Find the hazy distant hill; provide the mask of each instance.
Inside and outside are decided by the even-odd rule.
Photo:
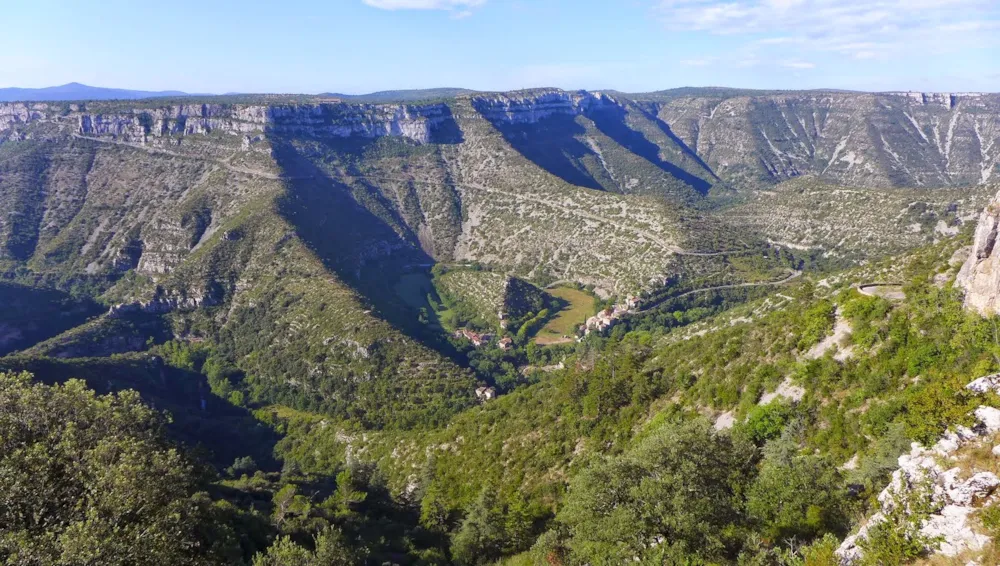
[[[39,88],[22,88],[16,87],[0,88],[0,102],[22,101],[121,100],[133,100],[149,98],[160,98],[190,96],[207,96],[203,94],[196,94],[173,90],[161,91],[148,91],[112,88],[95,87],[74,82],[59,86]],[[423,101],[453,98],[463,94],[470,94],[477,91],[460,88],[432,88],[428,89],[398,90],[382,91],[364,94],[320,93],[318,97],[333,97],[352,101],[374,103]],[[253,97],[257,95],[247,93],[227,93],[223,96]]]
[[[336,93],[323,93],[318,96],[333,97],[353,101],[377,103],[396,102],[406,102],[452,98],[465,94],[471,94],[477,91],[461,88],[433,88],[429,89],[396,90],[382,91],[365,94],[355,95]]]
[[[179,91],[145,91],[110,88],[95,87],[73,82],[59,86],[40,88],[0,88],[0,101],[49,101],[72,100],[102,100],[137,99],[159,97],[185,96],[189,94]]]

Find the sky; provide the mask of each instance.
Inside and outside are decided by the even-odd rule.
[[[685,86],[720,86],[773,89],[831,88],[874,91],[1000,91],[1000,0],[176,0],[165,2],[122,0],[3,0],[4,33],[0,35],[0,86],[41,87],[74,82],[106,87],[196,92],[359,93],[394,89],[460,87],[482,90],[508,90],[544,86],[645,92]]]

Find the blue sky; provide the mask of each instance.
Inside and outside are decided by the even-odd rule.
[[[75,81],[93,85],[150,90],[175,89],[193,92],[365,92],[388,89],[458,86],[482,90],[503,90],[539,86],[646,91],[685,86],[728,86],[754,88],[836,88],[866,90],[1000,91],[1000,0],[240,0],[172,0],[168,2],[113,0],[4,0],[3,5],[4,33],[0,35],[0,86],[43,87]]]

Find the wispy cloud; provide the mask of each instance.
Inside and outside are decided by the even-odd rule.
[[[793,45],[797,55],[841,56],[857,60],[888,59],[911,52],[918,45],[932,46],[936,49],[959,49],[964,46],[982,46],[991,31],[1000,29],[1000,17],[994,0],[660,0],[656,9],[667,27],[674,31],[703,32],[719,36],[746,37],[744,55],[779,61]],[[799,69],[814,68],[810,66],[781,64],[785,67]]]
[[[990,0],[726,0],[661,0],[659,10],[671,28],[706,31],[718,34],[773,33],[791,32],[795,35],[827,36],[848,33],[878,32],[891,28],[898,30],[918,28],[933,28],[940,24],[961,21],[976,21],[969,15],[994,5]]]
[[[388,10],[457,10],[456,17],[466,17],[472,13],[467,9],[484,5],[487,0],[361,0],[367,5],[376,8]]]
[[[953,32],[968,32],[1000,29],[1000,20],[974,20],[970,21],[961,21],[948,23],[939,26],[938,30],[946,33]]]

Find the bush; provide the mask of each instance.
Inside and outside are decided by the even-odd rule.
[[[904,564],[924,555],[927,548],[935,544],[936,540],[921,534],[920,529],[923,522],[929,515],[933,506],[931,481],[916,482],[909,491],[893,493],[891,505],[885,513],[885,520],[869,526],[866,538],[860,539],[858,543],[864,553],[861,566],[881,566],[889,564]]]
[[[738,426],[755,445],[762,446],[768,441],[780,436],[785,426],[794,414],[794,407],[783,401],[777,400],[765,405],[757,405],[750,410],[744,423]]]
[[[734,499],[734,489],[748,473],[744,466],[752,460],[753,448],[733,442],[728,436],[718,435],[702,420],[684,424],[668,424],[648,437],[625,456],[599,463],[585,469],[572,480],[566,502],[556,519],[572,533],[566,545],[576,561],[594,563],[612,563],[624,556],[647,556],[668,550],[672,554],[689,552],[707,560],[724,555],[730,542],[727,533],[742,520]]]
[[[244,475],[252,475],[259,469],[256,462],[250,456],[238,457],[231,466],[226,469],[227,474],[234,478],[238,478]]]
[[[124,391],[115,395],[97,396],[78,379],[54,386],[32,383],[30,374],[0,373],[0,486],[0,559],[3,563],[74,564],[163,564],[224,563],[240,551],[213,513],[211,501],[197,491],[201,484],[192,464],[166,441],[164,417],[142,404],[136,391]],[[206,545],[201,537],[213,533]]]

